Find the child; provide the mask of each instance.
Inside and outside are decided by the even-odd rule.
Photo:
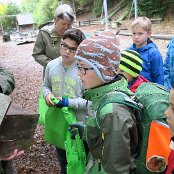
[[[80,134],[87,142],[93,159],[88,164],[86,173],[101,173],[106,174],[128,173],[134,166],[134,155],[136,150],[138,139],[135,117],[135,110],[121,101],[124,97],[131,103],[131,100],[129,96],[130,92],[127,87],[127,81],[121,76],[117,75],[117,69],[120,62],[120,53],[117,40],[115,34],[110,31],[103,31],[97,36],[93,36],[84,40],[79,46],[75,56],[78,61],[77,65],[79,70],[78,73],[84,86],[87,91],[84,94],[85,99],[92,101],[92,109],[90,117],[87,120],[86,128],[79,124],[70,125],[72,137],[74,133],[74,128],[78,128]],[[119,102],[114,102],[116,100]]]
[[[168,49],[164,63],[164,67],[163,65],[164,71],[164,85],[169,89],[173,88],[172,87],[172,84],[174,84],[174,37],[169,44],[168,47]]]
[[[75,109],[75,112],[78,117],[78,121],[83,119],[80,112],[81,112],[80,109],[85,108],[86,108],[87,104],[85,100],[81,98],[83,91],[82,85],[81,84],[80,79],[77,74],[76,62],[74,56],[78,46],[85,38],[84,34],[80,30],[72,28],[73,29],[69,29],[64,33],[60,46],[60,52],[61,56],[56,59],[49,62],[46,68],[43,86],[43,93],[46,103],[50,106],[54,106],[54,104],[51,100],[52,97],[56,97],[60,100],[57,106],[58,107],[60,108],[66,106],[66,107],[70,107]],[[66,151],[58,147],[56,148],[58,157],[61,167],[61,174],[65,174],[66,172],[66,163],[67,165],[66,156]],[[66,96],[70,99],[64,98],[65,97],[63,96]],[[83,115],[84,117],[84,113],[83,111]]]
[[[169,157],[168,168],[166,174],[174,174],[174,84],[173,87],[171,91],[170,90],[169,102],[169,106],[167,110],[166,109],[165,114],[167,117],[167,122],[168,122],[171,134],[171,142],[170,146],[171,148],[171,152]]]
[[[151,41],[149,37],[151,36],[151,21],[146,17],[139,17],[133,21],[132,26],[132,38],[134,43],[133,44],[130,48],[127,49],[132,50],[133,50],[137,51],[140,55],[143,61],[142,70],[140,74],[145,77],[148,81],[164,85],[163,65],[163,62],[162,57],[156,45]]]
[[[121,59],[120,64],[118,69],[118,73],[122,74],[123,75],[127,78],[128,82],[128,88],[133,92],[135,92],[139,85],[143,83],[149,81],[143,77],[144,76],[139,75],[142,69],[142,60],[140,56],[136,51],[132,50],[126,50],[121,53]]]

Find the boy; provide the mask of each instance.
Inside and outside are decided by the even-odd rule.
[[[131,92],[135,92],[139,85],[145,82],[148,82],[148,80],[143,77],[144,76],[139,75],[142,69],[142,60],[140,56],[136,51],[132,50],[126,50],[121,53],[121,59],[120,64],[118,69],[118,73],[122,74],[123,75],[127,78],[128,82],[128,88],[129,88]]]
[[[174,84],[174,37],[169,44],[168,47],[168,49],[164,63],[164,67],[163,65],[164,71],[164,85],[169,89],[171,89],[173,84]]]
[[[74,108],[74,110],[77,116],[77,119],[82,121],[83,119],[80,112],[84,111],[84,110],[81,109],[86,109],[87,105],[87,101],[81,98],[83,91],[82,85],[80,81],[80,79],[77,74],[76,62],[74,56],[78,46],[85,38],[85,35],[80,30],[73,28],[72,29],[68,29],[64,34],[60,45],[60,52],[61,56],[56,59],[49,62],[46,68],[44,80],[43,85],[43,93],[46,103],[50,106],[54,106],[54,104],[51,100],[51,98],[56,97],[60,100],[56,107],[60,107],[59,108],[66,106],[67,107]],[[66,151],[60,148],[56,147],[57,153],[61,168],[61,174],[66,174],[66,167],[67,163],[66,158]],[[69,99],[65,98],[64,96],[68,97]],[[83,112],[83,116],[84,116],[84,112]]]
[[[32,55],[37,63],[38,63],[43,66],[43,77],[44,77],[46,65],[52,60],[60,56],[60,50],[59,46],[61,41],[61,38],[63,34],[67,29],[71,28],[75,18],[75,14],[73,10],[69,5],[65,4],[60,4],[56,9],[54,15],[54,24],[50,26],[45,26],[41,28],[37,36],[37,37],[33,51]],[[39,115],[40,113],[39,124],[44,125],[45,121],[45,110],[48,108],[45,105],[42,93],[42,91],[40,91],[39,103],[39,107],[38,111]]]
[[[90,117],[88,117],[85,130],[82,124],[74,124],[70,125],[72,138],[75,133],[74,128],[78,128],[80,134],[88,143],[90,153],[92,154],[92,160],[88,162],[86,173],[99,173],[106,174],[128,173],[135,167],[134,162],[134,156],[138,142],[138,137],[135,118],[135,109],[120,101],[125,99],[134,105],[129,97],[130,93],[127,87],[127,81],[121,76],[117,75],[117,69],[120,62],[120,53],[117,40],[115,34],[110,31],[103,31],[97,36],[93,36],[84,40],[79,46],[75,56],[78,61],[77,65],[79,70],[78,73],[85,89],[84,98],[88,100],[92,101],[92,109]]]
[[[151,41],[149,37],[151,36],[151,21],[146,17],[139,17],[133,21],[132,26],[132,36],[133,42],[134,42],[132,46],[127,49],[132,50],[133,50],[137,51],[140,55],[143,61],[142,70],[140,74],[145,77],[148,81],[164,85],[163,63],[162,57],[156,45]]]

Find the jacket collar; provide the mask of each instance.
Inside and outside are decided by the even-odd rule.
[[[142,51],[148,49],[152,47],[156,47],[156,46],[149,37],[147,40],[147,44],[144,46],[140,48],[136,48],[136,46],[133,42],[132,48],[137,51]]]
[[[84,98],[88,100],[92,101],[93,109],[96,110],[96,106],[97,108],[99,102],[102,98],[104,96],[109,93],[113,91],[118,91],[123,92],[129,95],[133,95],[133,93],[127,88],[128,84],[127,80],[125,78],[121,78],[123,79],[117,81],[110,84],[105,84],[107,85],[102,86],[92,89],[87,90],[84,94]]]

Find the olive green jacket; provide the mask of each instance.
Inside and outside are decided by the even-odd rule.
[[[15,87],[15,81],[13,75],[6,69],[0,65],[0,93],[2,93],[7,95],[11,94],[11,93]],[[3,171],[3,169],[1,165],[1,160],[0,163],[0,173],[4,172]],[[12,164],[11,163],[11,161],[4,162],[6,163],[6,165]]]
[[[36,63],[37,62],[45,68],[49,61],[50,61],[60,56],[60,48],[61,36],[57,35],[56,31],[55,30],[54,25],[52,26],[45,26],[41,29],[40,30],[37,36],[37,37],[33,51],[32,55],[35,59]]]
[[[6,69],[0,65],[0,92],[4,94],[8,95],[12,92],[15,87],[15,81],[13,75]]]
[[[89,174],[128,174],[131,169],[135,168],[134,161],[134,157],[133,157],[136,152],[136,148],[138,144],[138,136],[136,124],[135,112],[134,108],[121,102],[123,99],[131,105],[134,103],[128,95],[133,95],[127,88],[127,82],[124,78],[120,80],[115,82],[107,85],[92,89],[88,90],[85,94],[85,99],[92,100],[92,111],[88,113],[90,116],[87,120],[85,131],[84,135],[88,144],[91,155],[92,153],[93,161],[92,159],[93,164],[91,166],[91,161],[89,161],[86,173]],[[108,103],[113,95],[117,97],[118,95],[118,102],[115,102],[115,97],[112,102]],[[101,103],[105,103],[103,107],[99,108]]]

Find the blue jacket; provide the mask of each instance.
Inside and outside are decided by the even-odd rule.
[[[137,51],[140,55],[143,61],[142,70],[140,74],[145,77],[148,81],[157,83],[163,85],[164,85],[164,81],[163,66],[163,60],[161,55],[156,45],[149,39],[148,38],[147,45],[144,46],[140,48],[136,48],[136,45],[134,44],[127,49],[129,50],[133,50]]]
[[[173,84],[174,84],[174,37],[168,45],[168,49],[165,60],[164,61],[164,85],[169,89],[171,89]]]

